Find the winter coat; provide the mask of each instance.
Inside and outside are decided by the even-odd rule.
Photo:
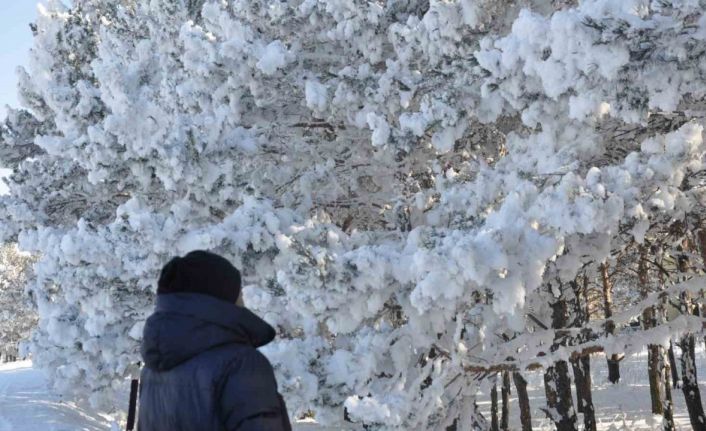
[[[142,370],[138,421],[138,431],[290,431],[291,427],[282,397],[278,394],[276,381],[270,362],[256,348],[271,342],[276,334],[273,328],[249,310],[210,296],[194,293],[175,293],[158,295],[154,314],[150,316],[145,324],[142,351],[145,366]]]

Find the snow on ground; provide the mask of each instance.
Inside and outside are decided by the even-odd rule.
[[[50,392],[47,387],[43,372],[32,369],[31,361],[23,361],[6,364],[0,364],[0,431],[103,431],[110,430],[110,422],[109,418],[91,412],[71,402],[64,401],[61,397]]]
[[[12,363],[0,364],[0,431],[101,431],[120,430],[125,428],[114,425],[112,419],[108,416],[95,413],[72,402],[64,401],[61,396],[52,393],[48,388],[44,374],[40,371],[33,369],[31,361],[21,361]],[[321,427],[310,423],[302,423],[295,426],[295,431],[327,431]]]
[[[0,431],[111,431],[111,418],[95,413],[72,402],[66,401],[48,389],[43,373],[33,369],[30,361],[0,364]],[[599,431],[641,431],[661,429],[661,416],[653,417],[650,412],[650,400],[645,353],[630,357],[621,362],[621,382],[615,386],[608,383],[605,357],[601,355],[592,356],[593,397],[596,410]],[[527,373],[529,395],[532,408],[534,430],[542,431],[554,429],[539,409],[545,405],[542,372]],[[677,429],[687,431],[690,427],[681,389],[673,389]],[[698,374],[702,393],[706,393],[706,356],[701,349],[697,354]],[[511,413],[511,430],[520,429],[517,399],[512,396],[510,405]],[[485,394],[479,394],[479,406],[489,416],[489,397]],[[323,431],[314,424],[297,424],[296,431]]]
[[[621,363],[621,381],[615,385],[608,383],[606,357],[601,354],[591,355],[591,371],[593,383],[592,395],[596,413],[598,431],[634,431],[661,430],[661,416],[652,416],[647,369],[647,354],[646,350],[641,354],[625,358]],[[526,375],[528,382],[528,393],[532,409],[533,429],[542,431],[554,429],[540,408],[545,407],[543,374],[540,370]],[[672,395],[674,402],[674,416],[677,430],[691,430],[682,390],[672,388]],[[703,350],[698,350],[696,355],[697,363],[697,373],[702,394],[706,394],[706,356]],[[510,405],[511,415],[511,430],[520,430],[519,411],[514,385]],[[490,419],[490,395],[480,395],[478,403],[484,413]],[[580,428],[583,429],[583,416],[579,413]],[[576,405],[575,387],[573,389],[574,405]],[[675,348],[678,362],[680,352]],[[500,400],[500,392],[498,388],[498,397]]]

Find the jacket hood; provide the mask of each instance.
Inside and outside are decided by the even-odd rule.
[[[249,345],[256,348],[266,345],[275,338],[275,330],[270,325],[246,308],[206,295],[194,293],[171,293],[157,296],[155,311],[145,322],[141,351],[144,362],[149,368],[160,371],[169,370],[203,352],[223,345],[234,344]]]

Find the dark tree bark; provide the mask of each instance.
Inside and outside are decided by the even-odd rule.
[[[498,404],[497,389],[497,385],[498,384],[494,383],[491,389],[491,431],[499,431],[498,418]]]
[[[706,418],[704,412],[697,377],[695,358],[695,339],[694,335],[689,335],[682,338],[680,344],[682,354],[680,359],[682,375],[682,388],[688,411],[691,425],[693,430],[698,431],[706,431]]]
[[[585,384],[583,381],[584,376],[579,364],[579,358],[572,358],[570,361],[572,368],[574,377],[574,381],[576,393],[576,401],[577,399],[576,411],[579,413],[583,413],[584,411],[582,400],[582,392],[585,388]]]
[[[502,385],[501,390],[502,402],[502,406],[500,428],[503,431],[509,431],[509,400],[511,385],[509,372],[505,370],[502,374]]]
[[[661,355],[660,346],[656,345],[648,345],[648,378],[650,387],[651,405],[652,413],[663,415],[664,411],[663,401],[665,397],[664,393],[665,391],[663,380],[661,376],[661,370],[663,367]],[[646,324],[645,329],[652,327],[652,325],[647,325],[652,319],[651,315],[652,311],[646,315],[642,314]]]
[[[620,379],[620,369],[619,365],[620,363],[617,355],[614,354],[607,358],[608,372],[608,378],[611,383],[614,384],[618,383]]]
[[[666,349],[660,345],[654,346],[649,345],[648,348],[648,353],[652,353],[651,363],[657,371],[657,386],[660,398],[660,404],[662,408],[663,422],[663,431],[675,431],[675,427],[673,415],[673,401],[670,382],[671,378],[670,364],[666,357],[667,355]],[[652,307],[646,310],[648,319],[645,319],[650,323],[650,327],[654,327],[660,322],[665,321],[665,306],[666,298],[662,298],[662,305]],[[640,271],[640,274],[646,274],[646,271]]]
[[[703,268],[706,268],[706,229],[700,229],[697,231],[696,238],[697,244],[699,251]],[[702,316],[706,315],[706,301],[704,301],[704,294],[702,291],[701,298],[700,315]],[[706,337],[704,337],[704,341],[706,344]]]
[[[523,376],[518,372],[513,372],[513,378],[517,393],[520,412],[520,418],[522,431],[532,431],[531,410],[527,389],[527,383]]]
[[[577,420],[573,405],[573,398],[571,392],[571,382],[568,370],[568,365],[566,361],[558,361],[552,366],[548,367],[544,375],[545,389],[547,400],[548,411],[550,412],[550,417],[556,425],[557,431],[577,431]]]
[[[608,264],[605,262],[600,265],[604,300],[604,316],[606,320],[606,332],[614,335],[615,329],[614,321],[610,320],[613,314],[613,307],[612,292],[613,288],[608,271]],[[617,354],[612,354],[614,355],[606,356],[608,369],[608,380],[613,384],[619,383],[620,375],[619,358]]]
[[[575,359],[571,361],[573,367],[577,398],[577,408],[580,413],[583,413],[584,421],[584,431],[596,431],[595,409],[592,400],[592,395],[591,391],[592,381],[590,373],[590,356],[586,355]]]
[[[706,430],[706,419],[701,399],[700,391],[696,374],[695,351],[695,337],[692,333],[682,336],[678,343],[682,353],[680,360],[682,375],[682,389],[693,430]],[[686,275],[691,271],[691,261],[688,253],[696,250],[694,243],[686,234],[681,245],[681,252],[677,257],[677,267],[682,276],[682,281],[686,279]],[[681,292],[680,297],[680,312],[685,315],[699,315],[699,310],[688,292]],[[696,239],[700,246],[703,246],[701,233],[699,232]],[[675,366],[670,359],[671,368]]]
[[[695,357],[695,337],[692,333],[682,337],[679,342],[682,353],[680,361],[682,376],[682,388],[688,411],[690,420],[693,430],[706,431],[706,417],[704,413],[697,376]],[[688,293],[685,292],[681,294],[680,306],[682,314],[699,314],[698,307],[694,305],[693,301]],[[686,272],[688,268],[680,267],[681,272]]]
[[[699,251],[701,257],[702,263],[706,265],[706,229],[700,229],[699,231],[698,229],[696,236],[696,240],[698,245]]]
[[[706,417],[704,413],[697,376],[695,357],[695,336],[692,334],[687,334],[680,339],[679,343],[682,353],[680,361],[682,376],[682,388],[689,415],[691,425],[693,430],[706,431]],[[690,256],[685,252],[696,251],[693,243],[687,236],[682,243],[682,248],[684,253],[678,256],[678,265],[679,271],[683,274],[690,272],[691,268]],[[700,315],[699,307],[694,302],[690,294],[684,291],[680,296],[680,310],[683,315]],[[703,258],[704,256],[703,242],[704,238],[702,234],[703,231],[699,231],[696,238]]]
[[[584,427],[584,431],[596,431],[596,427],[595,412],[592,400],[592,384],[590,372],[590,355],[581,355],[571,359],[574,377],[576,392],[577,408],[578,412],[583,413]],[[588,278],[585,274],[582,278],[582,284],[578,279],[571,283],[574,292],[575,300],[575,315],[574,326],[583,327],[589,322],[588,291]],[[582,333],[580,338],[585,341],[586,334]]]
[[[568,364],[565,360],[560,360],[547,368],[544,376],[545,388],[547,403],[547,412],[550,418],[554,423],[558,431],[577,431],[577,419],[573,404],[573,399],[571,391],[571,379],[569,373]],[[561,282],[557,280],[561,294],[557,300],[551,304],[552,312],[552,328],[557,329],[565,328],[569,322],[569,306],[563,292]],[[552,286],[548,285],[550,292],[552,291]],[[559,347],[556,344],[552,349]]]
[[[677,369],[677,365],[674,353],[673,343],[670,339],[670,345],[668,351],[668,356],[670,365],[671,373],[672,384],[673,388],[678,388],[679,377]]]
[[[698,246],[701,257],[701,263],[706,270],[706,229],[699,229],[696,233],[696,242]],[[706,301],[704,301],[704,293],[705,292],[701,291],[701,305],[700,316],[706,316]],[[706,337],[704,337],[704,343],[706,343]]]
[[[664,415],[665,411],[664,407],[665,391],[670,388],[665,388],[665,380],[663,374],[663,370],[665,367],[661,346],[657,345],[648,345],[648,378],[650,387],[651,405],[652,413],[657,414]],[[638,280],[641,292],[641,297],[644,298],[648,295],[648,285],[647,248],[643,243],[640,247],[640,258],[638,264]],[[644,329],[649,329],[657,325],[656,311],[654,306],[645,309],[642,314],[642,324]]]
[[[662,401],[663,409],[663,431],[675,431],[675,427],[673,415],[673,401],[671,392],[669,363],[663,359],[665,355],[663,351],[664,350],[660,345],[659,349],[660,359],[660,374],[663,384],[663,393],[664,397]]]

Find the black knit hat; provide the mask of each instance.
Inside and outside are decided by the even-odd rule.
[[[165,294],[183,292],[206,294],[234,304],[240,295],[241,287],[241,280],[240,273],[226,258],[207,251],[195,250],[182,257],[176,257],[170,260],[162,269],[158,282],[157,294]]]

